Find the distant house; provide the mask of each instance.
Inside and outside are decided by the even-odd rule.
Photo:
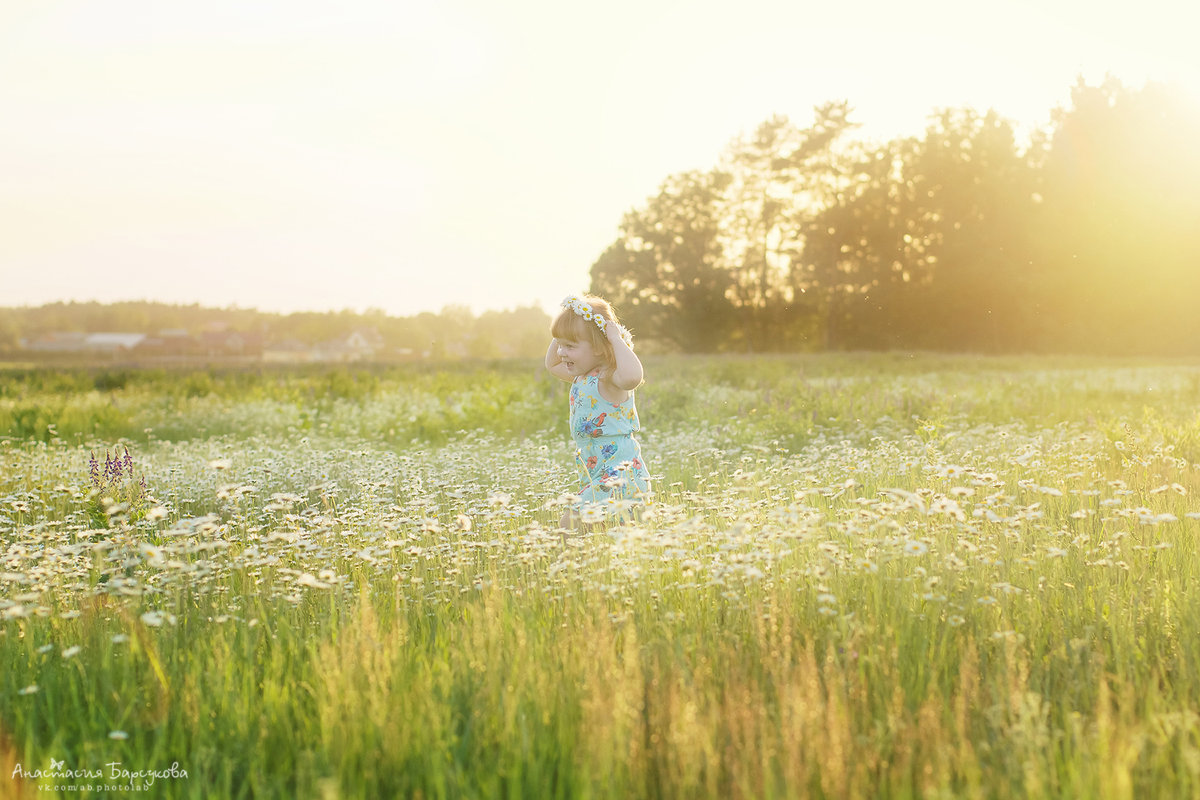
[[[384,341],[375,329],[363,328],[354,331],[347,336],[320,343],[314,349],[314,360],[341,362],[359,361],[373,358],[383,350]]]
[[[22,342],[24,349],[40,352],[76,352],[84,350],[87,334],[79,332],[53,332],[40,335]]]
[[[348,342],[353,346],[369,350],[373,353],[377,353],[383,349],[385,345],[385,341],[375,328],[363,328],[355,331],[348,337]]]
[[[147,338],[146,334],[136,333],[108,332],[98,333],[65,332],[53,332],[38,336],[25,342],[25,349],[37,352],[60,352],[117,354],[130,352],[139,347]]]
[[[84,349],[91,352],[118,353],[131,351],[147,338],[145,334],[137,333],[93,333],[86,336],[84,342]]]
[[[174,357],[193,356],[203,353],[202,344],[185,330],[181,329],[164,329],[153,335],[147,336],[136,348],[139,355],[158,357]]]

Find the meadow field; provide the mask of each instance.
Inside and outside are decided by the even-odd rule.
[[[1200,798],[1200,562],[1200,362],[854,354],[786,357],[648,357],[638,404],[656,497],[637,523],[566,534],[555,527],[575,475],[566,422],[566,388],[531,362],[191,372],[0,370],[0,795],[216,798]]]

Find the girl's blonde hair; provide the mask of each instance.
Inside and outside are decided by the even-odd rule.
[[[554,320],[551,327],[551,334],[556,339],[574,342],[589,342],[596,353],[601,355],[607,369],[610,373],[616,366],[615,356],[611,342],[595,323],[586,319],[570,308],[564,308]],[[592,313],[603,318],[610,324],[620,324],[613,307],[605,300],[595,295],[587,294],[578,298],[591,307]]]

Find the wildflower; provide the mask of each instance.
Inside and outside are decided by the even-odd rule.
[[[878,490],[880,493],[904,502],[906,507],[914,509],[923,515],[927,513],[926,506],[923,499],[916,493],[900,489],[888,488]]]
[[[580,496],[570,492],[562,492],[557,497],[547,501],[546,508],[553,508],[559,506],[567,506],[574,505],[580,501]]]
[[[99,471],[99,464],[94,451],[91,451],[89,462],[89,475],[94,486],[100,487],[101,481]]]
[[[77,645],[67,648],[61,652],[64,659],[73,657],[81,651],[81,647]]]
[[[108,734],[108,738],[115,740],[126,740],[129,738],[129,734],[127,732],[119,730],[113,730]]]
[[[229,469],[232,465],[231,459],[225,458],[215,459],[208,462],[209,467],[215,470],[220,471]]]
[[[913,556],[921,556],[928,552],[928,546],[923,542],[916,540],[907,540],[903,547],[903,551],[906,555]]]
[[[162,566],[165,562],[162,548],[142,542],[138,546],[139,552],[146,561],[148,563],[155,566]]]
[[[108,479],[115,482],[122,476],[122,463],[120,458],[113,459],[106,449],[105,475]]]
[[[594,311],[590,305],[577,295],[572,294],[564,298],[560,306],[564,309],[568,308],[586,320],[595,324],[603,333],[606,329],[608,320],[601,314]],[[629,331],[622,326],[617,325],[618,335],[632,348],[632,337]]]
[[[975,518],[983,518],[992,523],[1002,522],[1004,518],[999,515],[990,508],[978,508],[978,507],[973,510],[972,515]]]
[[[25,696],[37,693],[39,690],[38,684],[31,684],[17,691],[20,696]]]
[[[130,638],[127,634],[122,633],[120,634],[116,634],[111,637],[111,642],[114,644],[120,644],[128,642]]]
[[[295,581],[297,585],[320,589],[326,589],[330,588],[330,584],[318,579],[310,573],[303,573]]]
[[[963,616],[959,615],[952,615],[947,619],[947,623],[952,627],[956,627],[964,624],[966,620]]]
[[[965,521],[965,514],[957,502],[947,497],[938,497],[930,507],[929,512],[935,514],[944,514],[952,517],[960,521]]]
[[[142,614],[140,618],[144,624],[153,627],[158,627],[162,625],[165,619],[163,614],[158,611],[149,611]]]
[[[586,524],[595,524],[603,522],[605,517],[605,513],[603,508],[596,504],[590,504],[581,509],[580,514],[581,521]]]

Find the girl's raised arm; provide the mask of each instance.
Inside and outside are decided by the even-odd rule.
[[[615,324],[608,324],[605,328],[605,335],[612,346],[615,360],[615,366],[609,382],[620,391],[632,391],[644,382],[644,372],[642,364],[637,356],[621,335],[621,328]]]
[[[558,352],[558,343],[556,339],[552,338],[545,357],[545,365],[548,371],[557,378],[566,382],[570,382],[574,379],[568,372]]]

